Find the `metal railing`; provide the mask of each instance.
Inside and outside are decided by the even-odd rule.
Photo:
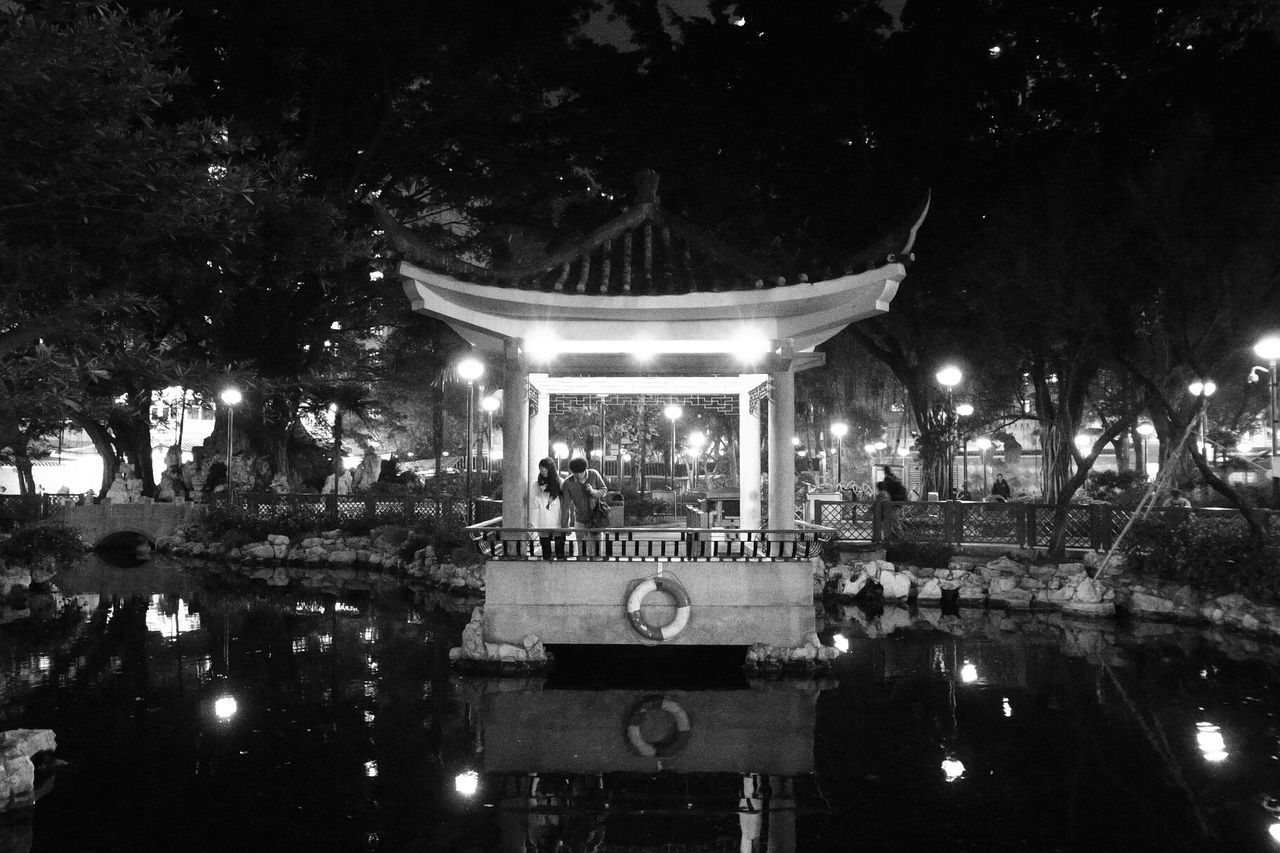
[[[946,501],[942,502],[819,501],[814,503],[814,518],[817,523],[834,529],[837,541],[879,544],[895,540],[941,543],[956,545],[978,544],[1008,545],[1027,548],[1047,546],[1053,531],[1054,506],[1045,504]],[[1134,512],[1103,503],[1068,506],[1065,524],[1065,546],[1071,548],[1101,550],[1109,548]],[[1226,508],[1163,508],[1152,510],[1152,517],[1179,521],[1193,515],[1244,524],[1238,510]],[[1263,513],[1264,526],[1270,532],[1272,512]]]
[[[802,523],[796,530],[719,530],[633,527],[594,529],[592,539],[566,542],[566,557],[589,560],[626,561],[702,561],[767,562],[808,560],[817,555],[836,533],[830,528]],[[488,560],[531,561],[543,559],[542,540],[575,533],[566,529],[506,528],[501,526],[501,519],[497,518],[466,528],[482,555]]]
[[[252,492],[236,494],[233,499],[236,506],[255,518],[267,521],[288,516],[335,525],[344,521],[365,520],[377,523],[411,524],[418,521],[433,520],[465,526],[466,520],[466,500],[436,498],[419,495],[395,495],[368,493],[355,495],[315,494],[285,494]],[[476,509],[492,511],[490,504],[475,501]]]

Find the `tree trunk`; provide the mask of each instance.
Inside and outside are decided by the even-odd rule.
[[[1064,440],[1074,440],[1064,438],[1064,431],[1060,424],[1052,423],[1042,427],[1041,433],[1042,473],[1042,489],[1044,502],[1055,505],[1059,504],[1059,497],[1065,493],[1068,501],[1075,490],[1066,491],[1071,475],[1071,451],[1064,446]]]
[[[118,453],[114,446],[109,432],[101,423],[88,417],[71,415],[70,420],[77,425],[88,435],[100,457],[103,465],[103,471],[98,497],[105,497],[116,476],[117,470]]]

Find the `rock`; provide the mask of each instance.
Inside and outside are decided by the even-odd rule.
[[[1003,601],[1008,608],[1015,609],[1030,609],[1034,600],[1034,594],[1027,590],[1015,588],[1016,589],[1006,590],[999,594],[999,600]]]
[[[472,618],[465,627],[462,636],[462,647],[466,656],[475,659],[481,659],[485,657],[485,644],[483,638],[483,608],[479,607],[473,609]]]
[[[290,538],[287,536],[279,534],[269,534],[266,538],[267,543],[273,546],[288,546],[290,543]]]
[[[1240,624],[1241,628],[1248,631],[1256,631],[1261,627],[1262,623],[1252,615],[1247,613],[1241,617]]]
[[[1097,604],[1102,602],[1105,590],[1099,582],[1091,578],[1085,577],[1076,585],[1073,602],[1084,604]]]
[[[895,571],[882,571],[880,575],[880,582],[883,588],[883,597],[887,599],[905,599],[910,595],[911,587],[910,577],[904,573]]]
[[[1143,592],[1134,591],[1131,595],[1129,603],[1129,609],[1138,613],[1170,613],[1176,608],[1173,601]]]
[[[998,595],[1018,589],[1018,579],[1014,577],[1005,577],[1003,576],[992,579],[988,587],[989,596],[996,597]]]
[[[1230,594],[1217,597],[1215,600],[1219,607],[1229,612],[1243,609],[1247,607],[1251,604],[1250,600],[1245,596],[1240,594]]]
[[[343,565],[350,565],[356,562],[357,556],[355,551],[348,549],[334,550],[328,554],[328,562],[332,564]]]
[[[838,595],[851,596],[857,596],[869,581],[868,575],[862,574],[853,579],[846,578],[841,580],[840,586],[838,590]]]
[[[1004,573],[1015,574],[1019,575],[1026,574],[1026,569],[1024,565],[1013,560],[1008,557],[1001,557],[982,566],[982,572],[985,576],[987,572]]]
[[[17,729],[0,733],[0,811],[30,805],[34,798],[35,767],[32,758],[39,753],[56,750],[56,740],[53,731],[46,729]]]
[[[1115,605],[1110,602],[1085,602],[1077,600],[1063,602],[1062,609],[1063,613],[1076,616],[1093,617],[1097,618],[1115,616]]]
[[[942,587],[938,580],[934,578],[930,578],[922,584],[917,594],[917,600],[924,601],[935,601],[941,599],[942,591]]]
[[[275,559],[276,554],[274,548],[267,544],[260,544],[249,547],[246,551],[241,550],[249,559],[261,561],[269,561]]]

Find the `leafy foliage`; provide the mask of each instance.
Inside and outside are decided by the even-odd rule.
[[[0,542],[0,557],[22,562],[30,562],[45,558],[51,558],[59,565],[69,564],[83,557],[84,547],[76,530],[66,525],[50,522],[43,522],[23,526],[15,530],[11,538]]]
[[[1127,547],[1138,571],[1151,577],[1187,584],[1193,589],[1213,594],[1242,593],[1269,604],[1280,604],[1280,542],[1273,538],[1259,546],[1252,542],[1247,529],[1237,521],[1209,519],[1193,515],[1172,525],[1164,521],[1136,521],[1130,531]]]
[[[886,548],[886,560],[895,564],[908,564],[924,567],[947,568],[954,553],[954,546],[944,543],[916,542],[894,542]]]

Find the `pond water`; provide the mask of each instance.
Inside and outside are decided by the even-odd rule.
[[[1280,819],[1280,651],[1230,635],[1158,625],[1098,626],[1046,616],[831,609],[820,613],[821,635],[847,650],[826,677],[750,681],[736,672],[696,674],[697,663],[674,661],[654,675],[596,661],[591,672],[527,679],[462,677],[446,661],[469,615],[470,603],[392,588],[375,592],[288,591],[209,578],[171,562],[118,570],[92,560],[58,579],[59,595],[33,601],[35,617],[0,625],[0,723],[56,730],[62,766],[32,812],[0,823],[0,851],[596,851],[1041,850],[1280,851],[1270,832]]]

